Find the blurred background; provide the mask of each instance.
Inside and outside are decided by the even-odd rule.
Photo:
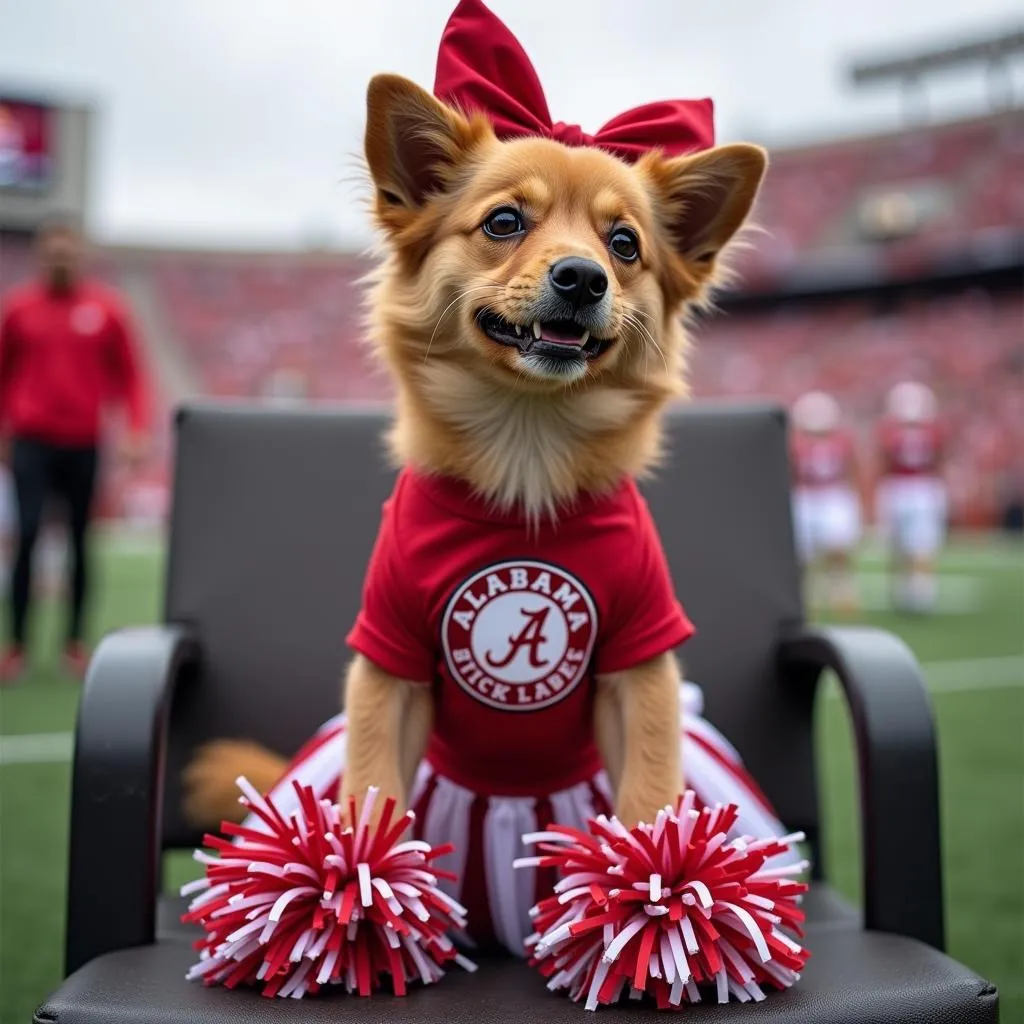
[[[851,554],[856,598],[830,606],[811,585],[811,614],[860,618],[899,631],[924,663],[940,726],[950,952],[1001,986],[1006,1021],[1024,1021],[1024,223],[1024,21],[1015,0],[869,0],[839,7],[805,0],[724,0],[712,5],[680,0],[591,0],[584,19],[575,3],[493,0],[536,63],[554,116],[593,129],[631,105],[666,96],[714,96],[720,141],[751,140],[769,147],[773,162],[755,214],[759,226],[717,313],[698,324],[691,382],[697,398],[766,396],[790,405],[809,389],[832,395],[857,458],[849,480],[861,505],[864,530]],[[118,290],[130,309],[155,406],[154,435],[142,461],[103,460],[97,497],[96,600],[87,619],[91,641],[112,627],[159,616],[163,532],[169,497],[169,411],[181,400],[202,394],[269,401],[388,402],[388,382],[371,369],[360,344],[359,278],[372,264],[359,157],[366,80],[380,70],[398,71],[428,86],[450,0],[244,2],[188,0],[162,5],[116,0],[37,0],[0,6],[0,299],[37,274],[32,237],[53,211],[80,217],[89,241],[88,273]],[[0,692],[0,1021],[22,1022],[60,977],[69,759],[78,685],[60,669],[58,606],[67,558],[60,508],[52,510],[37,549],[35,588],[43,606],[26,675]],[[941,464],[950,533],[937,559],[936,593],[925,614],[905,614],[895,600],[873,509],[885,458],[875,439],[890,387],[912,378],[935,394],[946,444]],[[830,870],[847,894],[858,892],[853,771],[843,707],[827,691],[821,709]],[[0,582],[9,576],[16,529],[9,475],[0,469]]]

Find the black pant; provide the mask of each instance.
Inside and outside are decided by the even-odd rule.
[[[66,506],[72,553],[71,589],[67,637],[70,642],[81,638],[83,608],[87,592],[88,571],[86,549],[86,535],[92,503],[97,465],[97,450],[95,446],[60,446],[29,438],[14,438],[11,463],[18,509],[19,538],[11,589],[12,635],[15,644],[24,644],[32,590],[31,579],[33,551],[41,528],[46,500],[52,494],[58,496]]]

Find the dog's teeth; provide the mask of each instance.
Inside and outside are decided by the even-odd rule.
[[[518,323],[514,325],[517,336],[521,336],[522,334],[522,327]]]
[[[585,345],[590,337],[590,334],[589,330],[585,330],[580,340],[580,345]]]
[[[540,339],[542,335],[541,326],[540,321],[533,321],[533,332],[535,339]]]

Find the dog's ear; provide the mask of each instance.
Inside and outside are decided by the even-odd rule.
[[[649,162],[646,167],[655,192],[656,208],[675,249],[690,265],[711,268],[717,255],[742,225],[750,211],[767,166],[767,154],[760,147],[748,144],[730,144],[691,156]]]
[[[365,155],[375,187],[378,215],[386,226],[392,218],[388,216],[389,207],[402,221],[402,210],[406,215],[421,208],[431,195],[444,191],[454,170],[479,136],[472,124],[411,81],[396,75],[377,75],[370,82],[367,95],[367,121],[365,137]]]

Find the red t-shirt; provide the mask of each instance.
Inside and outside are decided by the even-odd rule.
[[[941,428],[935,422],[911,423],[888,419],[879,424],[878,442],[881,453],[884,474],[894,476],[932,476],[939,473],[942,459],[943,441]]]
[[[477,792],[513,795],[542,795],[582,782],[602,768],[593,730],[595,675],[625,670],[677,647],[694,631],[675,595],[667,564],[649,509],[632,480],[606,496],[582,496],[573,509],[531,528],[522,516],[491,509],[461,481],[403,471],[387,503],[365,581],[362,607],[347,643],[389,674],[405,680],[434,686],[435,722],[426,757],[438,772]]]
[[[38,283],[15,289],[5,298],[0,326],[0,431],[34,438],[55,444],[92,445],[98,440],[103,409],[108,402],[124,402],[132,428],[139,431],[146,426],[147,408],[145,384],[128,316],[115,294],[97,284],[82,282],[66,294],[54,293]]]
[[[837,430],[824,434],[814,434],[803,432],[794,433],[792,443],[793,472],[796,484],[806,487],[824,487],[848,481],[852,472],[853,448],[852,440],[846,432]]]

